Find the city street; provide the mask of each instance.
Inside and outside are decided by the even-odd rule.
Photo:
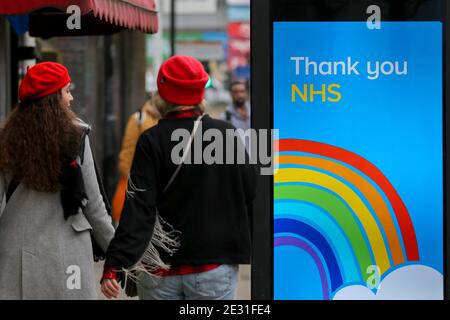
[[[0,300],[110,300],[136,300],[114,285],[125,267],[140,266],[145,273],[128,274],[127,293],[134,292],[133,280],[139,279],[141,300],[187,299],[181,308],[164,308],[178,311],[177,317],[203,315],[214,318],[205,300],[239,300],[223,315],[261,315],[258,308],[275,300],[274,309],[286,302],[349,300],[450,300],[450,205],[450,67],[450,0],[10,0],[0,0]],[[96,256],[104,256],[105,260],[91,264]],[[202,300],[200,308],[189,300]]]

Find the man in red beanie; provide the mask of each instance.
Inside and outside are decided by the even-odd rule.
[[[118,297],[117,280],[122,281],[130,271],[138,271],[138,294],[141,299],[162,300],[177,300],[234,299],[238,280],[238,264],[250,264],[250,224],[251,204],[255,194],[256,170],[247,160],[245,164],[234,164],[212,163],[193,164],[192,158],[180,163],[173,163],[172,152],[179,143],[174,137],[180,129],[191,134],[190,142],[183,151],[183,155],[202,154],[208,144],[192,143],[193,137],[213,128],[225,137],[228,129],[235,129],[230,124],[204,115],[201,107],[208,76],[199,60],[188,56],[174,56],[162,64],[157,80],[159,93],[154,95],[153,103],[158,109],[163,117],[158,124],[142,134],[137,145],[128,184],[127,197],[116,234],[107,251],[101,291],[109,298]],[[223,150],[219,150],[226,160],[230,152],[223,144]],[[242,144],[241,139],[235,135],[234,145]]]
[[[165,100],[178,105],[192,106],[200,104],[203,99],[205,91],[205,86],[209,79],[208,75],[199,61],[192,57],[186,56],[175,56],[162,64],[157,79],[157,84],[159,93]]]

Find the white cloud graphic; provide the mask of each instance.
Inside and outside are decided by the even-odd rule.
[[[430,267],[422,265],[409,265],[395,270],[387,275],[380,284],[380,288],[375,295],[368,287],[360,285],[355,285],[346,287],[338,291],[334,296],[333,300],[443,300],[444,287],[443,286],[444,280],[442,274]]]

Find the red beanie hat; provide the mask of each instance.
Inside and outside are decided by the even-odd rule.
[[[67,68],[59,63],[49,62],[43,62],[45,63],[40,63],[28,69],[27,72],[20,85],[19,92],[19,98],[21,102],[38,99],[54,93],[66,86],[71,80]]]
[[[163,63],[158,74],[157,83],[159,93],[162,98],[167,101],[179,105],[197,105],[203,101],[205,90],[205,86],[208,81],[209,77],[202,65],[197,59],[189,56],[182,56],[178,55],[170,58]]]

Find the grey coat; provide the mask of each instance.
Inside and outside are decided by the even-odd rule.
[[[18,186],[5,207],[5,195],[9,179],[0,173],[0,205],[0,229],[0,299],[97,299],[96,285],[100,279],[96,279],[94,275],[94,265],[90,232],[105,251],[114,234],[110,216],[107,214],[96,177],[93,159],[88,139],[86,138],[84,160],[82,171],[86,190],[89,200],[84,210],[65,221],[59,193],[43,193],[26,188],[22,183]]]

